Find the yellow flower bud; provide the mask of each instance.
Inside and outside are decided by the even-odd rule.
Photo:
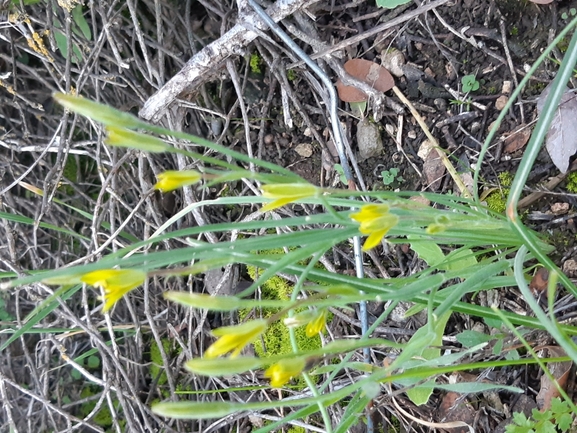
[[[263,212],[269,211],[283,206],[300,199],[318,196],[322,190],[311,184],[299,183],[289,183],[285,184],[274,184],[262,185],[261,188],[263,197],[275,200],[263,206],[261,210]]]
[[[158,175],[158,182],[154,186],[155,189],[167,192],[186,186],[194,184],[198,182],[202,179],[202,175],[198,172],[193,170],[184,170],[180,171],[166,171]]]

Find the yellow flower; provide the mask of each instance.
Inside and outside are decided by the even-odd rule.
[[[389,206],[386,204],[369,204],[361,207],[360,211],[351,215],[351,218],[360,223],[360,232],[364,234],[369,235],[363,246],[363,250],[368,250],[373,248],[378,245],[381,239],[386,235],[389,230],[397,224],[399,219],[397,215],[391,214],[389,211]]]
[[[316,315],[313,320],[308,323],[306,327],[306,333],[307,337],[311,338],[317,334],[319,334],[324,328],[326,323],[327,315],[327,309],[323,308],[316,311]]]
[[[308,309],[297,313],[291,317],[288,317],[283,320],[284,324],[289,328],[294,328],[306,325],[306,336],[310,338],[323,331],[327,318],[327,309],[324,308],[320,309]]]
[[[275,199],[271,202],[262,207],[261,211],[264,212],[272,210],[294,201],[305,198],[314,197],[318,195],[321,190],[314,185],[302,183],[288,183],[284,184],[270,184],[261,186],[262,196],[266,198]]]
[[[262,319],[257,319],[240,325],[234,326],[223,327],[213,330],[212,334],[220,338],[207,349],[204,354],[206,358],[214,358],[232,352],[230,357],[235,357],[239,355],[243,348],[255,340],[266,330],[268,325],[266,320]]]
[[[146,280],[147,274],[143,271],[131,269],[106,269],[90,272],[85,274],[80,278],[82,282],[97,287],[101,287],[104,291],[104,305],[102,312],[106,312],[112,308],[118,300],[122,298],[126,293],[139,286]]]
[[[291,359],[284,359],[270,366],[264,373],[264,377],[270,378],[271,386],[276,388],[281,387],[291,379],[301,374],[305,367],[306,363],[305,358],[295,358]]]
[[[192,170],[183,170],[181,171],[166,171],[158,175],[158,182],[154,186],[155,189],[167,192],[186,186],[194,184],[201,180],[202,176],[199,172]]]

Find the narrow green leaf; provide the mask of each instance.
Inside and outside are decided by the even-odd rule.
[[[393,9],[399,6],[407,3],[411,1],[409,0],[376,0],[376,3],[378,7],[384,8]]]
[[[83,14],[83,9],[82,5],[77,5],[72,11],[72,17],[74,21],[86,39],[90,41],[92,38],[91,30]]]
[[[483,343],[491,341],[494,337],[477,331],[471,330],[466,330],[456,335],[457,341],[467,348]]]

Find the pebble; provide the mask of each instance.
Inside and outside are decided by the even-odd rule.
[[[300,155],[301,157],[305,157],[307,158],[313,155],[313,148],[311,144],[309,143],[302,143],[297,145],[294,149],[296,153]]]
[[[503,109],[509,100],[509,99],[506,95],[502,95],[496,100],[495,105],[496,109],[500,111]]]
[[[384,50],[381,54],[381,62],[382,66],[388,70],[391,74],[397,77],[402,77],[404,74],[404,70],[405,58],[402,52],[398,50],[393,48],[393,49]]]
[[[359,162],[376,156],[380,154],[383,149],[382,140],[378,125],[371,122],[367,119],[364,119],[357,124],[357,143],[359,150]]]
[[[274,139],[274,135],[272,134],[266,134],[264,137],[264,143],[267,145],[269,145],[273,143]]]

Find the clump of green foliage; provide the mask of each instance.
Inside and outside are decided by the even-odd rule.
[[[501,188],[498,189],[492,192],[487,196],[485,200],[488,208],[495,212],[500,213],[504,213],[506,209],[506,205],[507,199],[509,192],[509,188],[512,183],[513,179],[513,175],[509,172],[503,172],[498,175],[498,178]]]
[[[282,355],[292,353],[289,330],[281,321],[277,321],[271,324],[261,340],[254,343],[255,353],[260,357],[266,357],[274,355]],[[293,290],[292,284],[278,276],[274,276],[261,286],[261,295],[263,299],[278,300],[284,300],[289,301]],[[305,327],[300,327],[295,330],[296,337],[299,349],[306,351],[318,349],[322,347],[319,335],[312,338],[306,336]],[[278,312],[278,309],[262,309],[262,318],[269,318]],[[256,280],[258,277],[256,268],[249,266],[248,271],[250,277]],[[245,316],[250,312],[241,309],[240,315]]]
[[[112,427],[113,421],[109,406],[104,403],[98,412],[97,412],[92,419],[95,424],[108,431],[108,429]],[[80,413],[82,417],[88,416],[93,410],[97,404],[97,400],[95,399],[82,404],[80,407]],[[88,385],[87,387],[83,388],[80,395],[80,399],[85,399],[93,396],[100,392],[101,390]],[[127,421],[118,418],[118,423],[123,430]],[[120,405],[117,399],[112,401],[116,408],[120,410]]]
[[[383,184],[386,185],[390,185],[394,182],[397,181],[396,182],[400,183],[404,182],[404,178],[402,176],[398,176],[399,174],[399,169],[395,167],[393,167],[388,170],[381,171],[381,175],[383,179]]]
[[[573,193],[577,193],[577,172],[571,172],[567,177],[567,184],[566,188],[568,192]]]
[[[255,74],[262,74],[262,69],[263,59],[256,53],[252,53],[250,57],[249,64],[252,73]]]
[[[282,319],[271,324],[261,338],[253,344],[256,355],[262,358],[266,358],[272,356],[289,354],[293,352],[291,344],[289,329],[284,324]],[[275,300],[284,300],[289,301],[293,291],[293,284],[281,277],[277,276],[273,276],[261,286],[261,295],[262,299]],[[319,334],[311,338],[307,336],[305,326],[294,329],[298,348],[303,351],[310,351],[322,348],[322,344]],[[266,308],[259,311],[259,316],[266,318],[270,318],[280,310],[274,308]],[[256,280],[263,271],[251,266],[247,266],[247,272],[252,280]],[[239,310],[239,318],[242,320],[250,314],[252,310],[247,309]],[[299,377],[297,381],[297,387],[306,387],[303,377]],[[280,249],[265,252],[268,254],[280,254],[284,251]]]
[[[297,75],[295,71],[296,70],[290,69],[286,72],[287,75],[287,79],[290,81],[294,81],[297,77]]]
[[[476,78],[475,74],[472,74],[464,76],[461,79],[462,87],[462,91],[465,93],[473,92],[477,91],[480,87],[480,83]]]
[[[562,401],[558,398],[551,399],[551,408],[542,412],[537,409],[533,409],[531,418],[527,418],[524,413],[517,412],[513,413],[513,423],[506,427],[506,433],[535,433],[564,432],[569,431],[573,421],[572,410],[567,401]]]

